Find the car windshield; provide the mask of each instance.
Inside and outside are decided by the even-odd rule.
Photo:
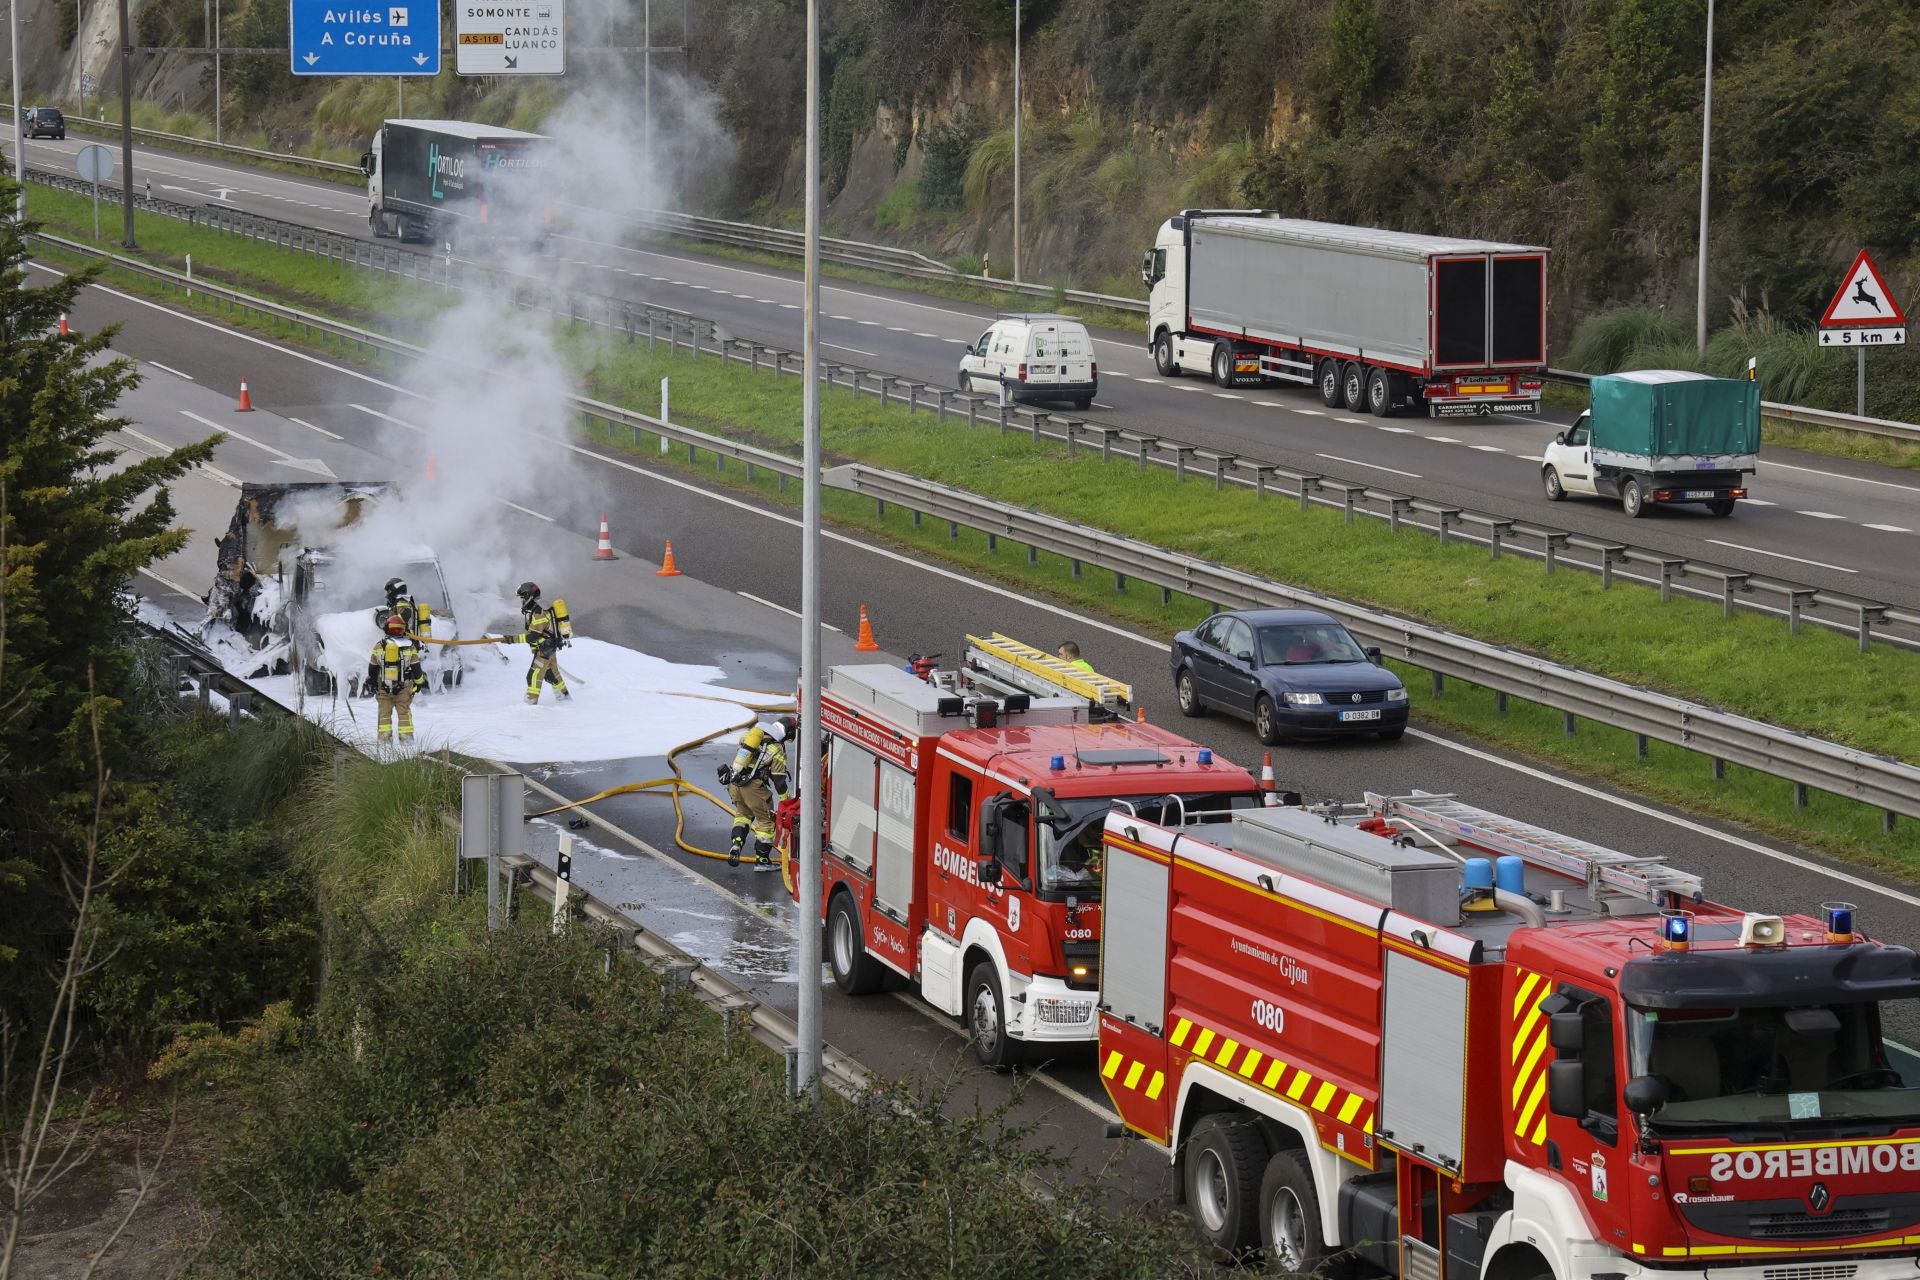
[[[1118,806],[1161,826],[1228,821],[1233,810],[1259,807],[1262,802],[1258,793],[1226,793],[1222,792],[1118,797],[1084,797],[1054,800],[1054,807],[1063,815],[1057,822],[1038,822],[1041,892],[1070,893],[1084,901],[1097,900],[1100,894],[1102,839],[1107,812]]]
[[[1260,659],[1263,665],[1304,665],[1368,661],[1365,651],[1344,628],[1335,622],[1262,627],[1258,632]]]
[[[1667,1101],[1654,1116],[1655,1125],[1697,1128],[1844,1119],[1920,1119],[1920,1079],[1912,1079],[1912,1058],[1891,1054],[1881,1035],[1879,1006],[1872,1002],[1852,1002],[1796,1008],[1686,1009],[1632,1009],[1628,1021],[1629,1075],[1658,1077],[1667,1087]]]

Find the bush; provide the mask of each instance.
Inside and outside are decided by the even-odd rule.
[[[1662,344],[1677,344],[1684,339],[1684,327],[1679,319],[1659,309],[1627,306],[1596,313],[1581,324],[1566,355],[1568,367],[1577,371],[1593,374],[1613,373],[1629,367],[1628,360],[1637,349]]]
[[[987,135],[976,144],[967,163],[962,184],[964,200],[968,208],[976,212],[984,212],[993,201],[996,185],[1003,175],[1011,171],[1013,152],[1013,140],[1011,128]]]
[[[977,144],[988,130],[983,114],[970,105],[963,105],[948,119],[924,131],[922,135],[923,169],[917,186],[921,208],[952,211],[961,207],[964,195],[964,183],[969,161]]]

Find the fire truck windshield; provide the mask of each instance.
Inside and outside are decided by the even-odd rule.
[[[1869,1000],[1796,1007],[1691,1008],[1630,1008],[1628,1019],[1629,1078],[1654,1077],[1663,1088],[1665,1100],[1651,1115],[1654,1128],[1682,1127],[1695,1132],[1704,1127],[1868,1119],[1920,1121],[1920,1080],[1907,1080],[1891,1062],[1881,1035],[1880,1005]]]
[[[1191,793],[1119,797],[1084,797],[1057,799],[1052,804],[1062,814],[1051,823],[1039,822],[1040,892],[1071,894],[1084,901],[1098,898],[1101,882],[1101,846],[1105,816],[1118,805],[1146,820],[1160,825],[1180,825],[1228,820],[1232,810],[1259,807],[1262,801],[1257,793]]]

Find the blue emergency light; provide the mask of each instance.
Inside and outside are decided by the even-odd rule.
[[[1828,943],[1852,943],[1854,934],[1853,919],[1856,904],[1845,902],[1824,902],[1821,907],[1826,917],[1826,928]]]
[[[1065,766],[1064,754],[1053,754],[1050,759],[1050,769],[1056,771],[1064,770]]]
[[[1691,922],[1691,913],[1681,912],[1670,912],[1663,915],[1661,922],[1661,939],[1668,950],[1687,950],[1690,946]]]
[[[1205,766],[1213,764],[1213,754],[1210,748],[1200,748],[1197,753],[1197,761],[1199,765]]]

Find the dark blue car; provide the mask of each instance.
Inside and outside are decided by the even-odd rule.
[[[1391,741],[1404,735],[1408,716],[1407,691],[1398,676],[1379,664],[1379,649],[1362,647],[1338,620],[1316,610],[1275,608],[1220,613],[1174,638],[1170,659],[1179,705],[1184,715],[1198,717],[1213,709],[1251,719],[1262,742],[1272,745],[1294,737],[1372,734]]]

